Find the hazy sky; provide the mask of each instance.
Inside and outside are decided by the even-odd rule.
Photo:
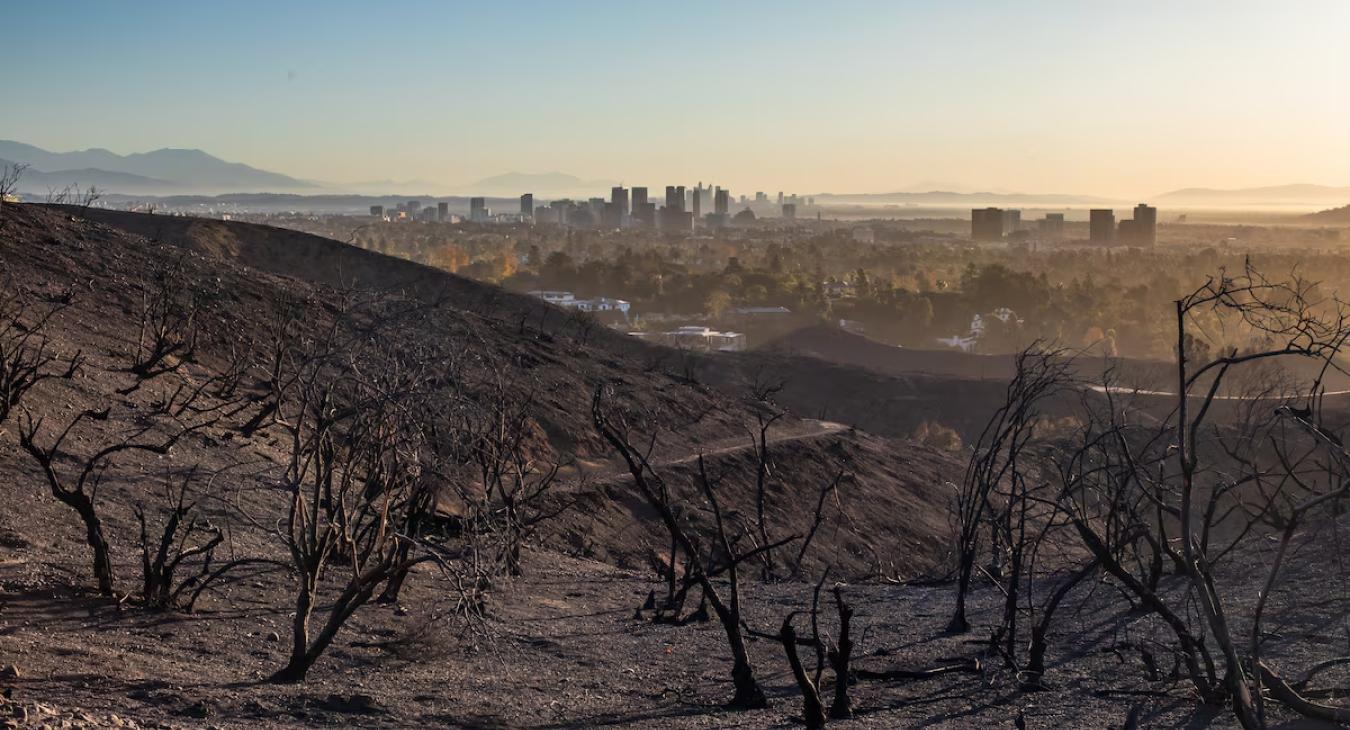
[[[650,186],[712,180],[736,191],[889,191],[941,186],[1139,196],[1190,185],[1231,187],[1298,182],[1350,185],[1350,8],[1348,0],[1199,1],[938,1],[606,2],[514,0],[510,2],[137,2],[0,0],[5,50],[0,85],[0,136],[58,150],[104,147],[123,153],[161,147],[197,147],[232,160],[312,179],[343,181],[417,178],[455,186],[498,173],[559,171]]]

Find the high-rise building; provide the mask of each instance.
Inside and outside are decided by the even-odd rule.
[[[1116,227],[1114,211],[1110,209],[1091,209],[1089,214],[1090,242],[1110,245],[1113,241]]]
[[[676,186],[676,192],[677,208],[682,211],[686,211],[689,210],[688,199],[688,193],[685,186]]]
[[[754,193],[755,197],[755,203],[760,204],[767,204],[768,200],[768,196],[762,191],[758,191]]]
[[[602,228],[611,229],[619,228],[622,224],[623,217],[619,203],[614,201],[604,203],[600,219]]]
[[[1062,239],[1064,234],[1064,214],[1060,213],[1047,213],[1045,217],[1038,222],[1039,231],[1042,237],[1049,240],[1055,240]]]
[[[369,210],[370,216],[373,218],[382,219],[384,215],[384,206],[380,205],[372,205]]]
[[[787,220],[795,220],[796,216],[797,208],[796,204],[792,203],[785,203],[782,207],[782,217]]]
[[[1157,226],[1157,208],[1141,203],[1134,208],[1135,233],[1138,245],[1147,246],[1156,246]]]
[[[628,216],[630,211],[629,204],[629,190],[621,186],[612,187],[611,194],[611,202],[616,206],[618,215],[620,221]]]
[[[532,193],[526,193],[520,196],[520,212],[522,216],[527,217],[534,215],[534,199]]]
[[[639,207],[647,205],[648,199],[648,189],[645,187],[632,187],[631,207],[635,215]]]
[[[1003,234],[1012,234],[1022,229],[1021,218],[1021,211],[1014,209],[1003,210]]]
[[[729,191],[719,187],[714,190],[714,213],[719,216],[724,216],[728,215],[729,211],[730,198]]]
[[[677,192],[677,187],[669,185],[665,187],[665,207],[674,209],[678,209],[682,208],[682,191]]]
[[[415,217],[421,208],[421,203],[417,200],[411,200],[406,203],[406,209],[410,217]]]
[[[784,202],[784,193],[780,190],[777,195],[777,203],[781,206]]]
[[[655,227],[657,221],[655,204],[644,199],[641,203],[636,202],[636,191],[639,190],[635,188],[634,204],[631,215],[635,225],[642,228],[650,229]]]
[[[481,197],[470,197],[470,220],[476,222],[485,222],[489,216],[489,212],[486,206],[485,198]]]
[[[701,216],[702,190],[701,182],[699,186],[692,191],[692,196],[690,208],[695,221],[699,220]]]
[[[973,209],[971,213],[971,239],[979,241],[998,241],[1002,239],[1007,218],[1003,209],[992,207],[980,209]]]
[[[436,217],[437,222],[447,222],[449,219],[448,202],[437,202]]]

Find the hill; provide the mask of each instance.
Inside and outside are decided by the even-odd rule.
[[[118,193],[162,194],[198,192],[265,191],[283,191],[317,189],[316,184],[280,174],[226,161],[196,149],[158,149],[147,152],[119,155],[105,149],[92,149],[69,152],[53,152],[20,142],[0,140],[0,159],[33,166],[25,182],[29,185],[43,185],[45,180],[59,180],[66,184],[94,185]],[[22,190],[42,192],[42,188],[26,187]]]
[[[1240,205],[1244,206],[1259,205],[1323,205],[1343,202],[1350,198],[1350,187],[1339,187],[1309,184],[1290,184],[1286,185],[1230,189],[1219,189],[1198,187],[1175,190],[1156,196],[1157,201],[1173,205]]]
[[[1309,223],[1328,225],[1350,225],[1350,205],[1345,205],[1340,207],[1321,211],[1303,216],[1299,220]]]
[[[318,328],[333,315],[322,305],[349,289],[408,292],[436,308],[436,328],[414,337],[455,350],[470,342],[491,362],[511,364],[505,372],[513,389],[534,393],[538,430],[547,436],[540,458],[578,460],[582,467],[570,489],[594,490],[587,514],[570,513],[548,532],[558,540],[550,548],[607,557],[622,566],[642,565],[653,548],[641,523],[654,517],[638,509],[638,527],[617,531],[596,526],[633,517],[633,505],[619,497],[613,478],[621,473],[589,424],[590,395],[599,383],[614,383],[626,406],[687,424],[664,432],[655,458],[676,465],[705,450],[732,469],[748,447],[745,428],[754,418],[745,402],[742,370],[711,358],[708,367],[719,374],[700,386],[677,371],[678,354],[616,333],[538,301],[408,262],[294,231],[244,223],[97,210],[26,205],[6,208],[9,221],[0,237],[0,261],[11,280],[37,282],[51,288],[88,287],[62,317],[56,341],[63,352],[89,352],[92,361],[114,361],[137,326],[131,317],[139,285],[167,262],[175,262],[194,285],[230,293],[217,314],[220,331],[265,330],[277,313],[279,293],[290,302],[310,302],[301,318]],[[831,428],[810,419],[790,416],[775,427],[777,468],[805,475],[800,483],[784,483],[789,504],[807,504],[832,463],[847,464],[856,472],[856,490],[843,505],[896,504],[898,509],[868,512],[878,520],[899,519],[898,504],[910,498],[908,529],[894,534],[896,544],[876,547],[889,570],[909,574],[930,570],[944,557],[945,508],[942,485],[960,475],[959,466],[948,457],[913,443],[897,443]],[[236,441],[232,459],[274,460],[270,446]],[[839,569],[864,575],[879,569],[874,556],[855,552]],[[181,455],[221,469],[221,455],[198,443]],[[749,487],[741,463],[730,480],[730,500],[744,500]],[[14,454],[0,458],[0,473],[24,473],[28,466]],[[59,523],[60,511],[37,502],[32,508]],[[87,392],[62,394],[69,404],[96,397]],[[58,408],[53,402],[37,401],[35,412]],[[24,534],[24,527],[10,522],[0,528]],[[39,542],[46,536],[27,535],[23,541]],[[808,518],[804,510],[787,521]],[[842,456],[825,458],[832,448]]]

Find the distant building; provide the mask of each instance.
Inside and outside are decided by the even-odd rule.
[[[1145,246],[1156,246],[1157,234],[1157,208],[1141,203],[1134,208],[1135,234],[1138,240],[1138,245]]]
[[[674,330],[662,333],[657,339],[676,348],[706,351],[741,351],[745,349],[746,339],[744,333],[717,331],[705,326],[683,326]]]
[[[448,202],[438,202],[436,210],[436,220],[439,222],[447,222],[449,218]]]
[[[645,200],[638,204],[635,199],[631,216],[634,224],[639,227],[650,229],[656,227],[656,208],[654,203]]]
[[[683,195],[682,190],[674,186],[667,185],[665,189],[665,207],[672,209],[683,209]]]
[[[620,222],[629,215],[630,210],[629,201],[629,191],[625,188],[621,186],[612,187],[611,194],[611,201],[616,207],[618,218]]]
[[[640,206],[646,205],[648,201],[648,189],[645,187],[633,187],[631,193],[631,207],[634,212]]]
[[[782,217],[786,220],[796,220],[797,205],[793,203],[784,203],[782,206]]]
[[[603,207],[600,218],[602,228],[609,229],[618,229],[622,224],[623,216],[622,209],[617,202],[611,201],[603,204]]]
[[[1091,242],[1100,244],[1109,245],[1113,242],[1116,227],[1114,211],[1110,209],[1091,209],[1089,216],[1089,238]]]
[[[763,192],[755,192],[755,200],[754,198],[756,204],[768,204],[768,196]]]
[[[729,212],[730,196],[729,191],[719,187],[714,190],[714,213],[719,216],[726,216]]]
[[[627,320],[631,307],[631,303],[625,300],[602,297],[598,297],[590,299],[577,299],[572,292],[553,290],[535,290],[527,293],[533,296],[555,305],[565,308],[594,313],[603,312],[620,312]]]
[[[420,201],[416,200],[411,200],[406,203],[406,210],[410,217],[415,217],[418,213],[421,207]]]
[[[691,204],[690,209],[692,213],[693,219],[697,221],[701,218],[702,188],[701,183],[691,192]]]
[[[971,239],[978,241],[997,241],[1002,240],[1006,220],[1003,209],[993,207],[979,209],[973,209],[971,213]]]
[[[1063,238],[1064,234],[1064,223],[1065,221],[1063,213],[1048,213],[1038,224],[1040,234],[1043,238],[1051,240],[1058,240]]]
[[[470,197],[470,220],[474,222],[484,222],[489,218],[490,212],[486,206],[485,198],[481,197]]]
[[[1006,234],[1012,234],[1022,230],[1021,215],[1021,211],[1015,209],[1003,210],[1003,232]]]
[[[530,193],[526,193],[520,196],[520,212],[522,216],[528,217],[533,216],[535,211],[534,204],[534,196]]]
[[[371,205],[369,211],[371,218],[383,219],[384,215],[384,206],[380,205]]]

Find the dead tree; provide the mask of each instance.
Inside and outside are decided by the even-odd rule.
[[[185,593],[211,574],[214,551],[224,541],[224,533],[197,514],[195,502],[188,502],[190,487],[196,476],[195,468],[177,480],[177,486],[167,477],[162,498],[166,513],[157,539],[152,539],[144,506],[136,506],[135,513],[139,523],[142,570],[142,599],[147,607],[162,609],[178,608]],[[177,573],[184,564],[198,562],[198,573],[185,580],[178,580]]]
[[[144,381],[175,371],[194,358],[200,334],[202,309],[207,292],[185,279],[180,262],[174,266],[157,269],[150,280],[142,283],[137,340],[127,369],[138,378],[126,392],[130,393]]]
[[[43,438],[44,420],[26,413],[19,429],[20,444],[39,466],[52,496],[76,512],[85,528],[86,541],[91,553],[92,569],[100,594],[112,597],[115,593],[115,578],[110,545],[98,507],[98,490],[107,470],[117,457],[137,452],[165,455],[185,436],[208,425],[204,423],[185,425],[153,421],[113,436],[108,444],[89,455],[77,454],[66,448],[66,441],[82,424],[109,419],[108,411],[84,410],[48,438]],[[64,469],[61,464],[74,461],[74,469]]]
[[[54,352],[46,333],[53,320],[73,302],[69,294],[50,299],[39,306],[34,297],[6,278],[0,297],[0,426],[5,423],[13,411],[33,388],[49,379],[72,379],[83,360],[80,352],[65,360]]]
[[[298,373],[288,401],[293,407],[280,415],[290,451],[281,486],[290,499],[282,531],[297,577],[291,653],[287,664],[271,676],[273,683],[301,682],[347,621],[384,584],[411,560],[399,545],[409,538],[409,522],[421,489],[422,428],[413,419],[414,407],[426,383],[426,372],[416,360],[405,357],[352,323],[371,317],[368,312],[345,313],[308,352],[297,357]],[[330,592],[325,583],[335,583],[324,623],[313,633],[310,624],[323,596]]]
[[[8,224],[8,207],[18,202],[18,185],[29,166],[25,164],[13,163],[4,163],[0,168],[0,231]]]
[[[1023,458],[1041,420],[1041,409],[1045,400],[1064,390],[1070,383],[1071,360],[1061,350],[1044,350],[1040,343],[1034,343],[1015,357],[1016,372],[1006,390],[1005,399],[985,427],[977,443],[956,501],[957,543],[957,581],[954,612],[948,627],[949,633],[962,633],[970,629],[966,614],[966,600],[982,546],[981,535],[988,530],[991,543],[985,547],[996,567],[1003,562],[1007,544],[999,544],[1001,535],[1005,536],[1017,516],[1006,499],[998,501],[999,488],[1024,489],[1027,469],[1032,465]]]
[[[738,541],[732,537],[717,494],[717,480],[709,474],[702,456],[698,457],[698,487],[712,515],[714,523],[713,545],[706,548],[679,515],[679,499],[661,477],[649,458],[657,440],[653,437],[646,451],[636,446],[631,438],[626,420],[606,406],[605,388],[598,388],[593,399],[593,419],[596,430],[622,459],[633,479],[634,485],[644,502],[656,512],[671,540],[687,557],[687,580],[697,584],[724,628],[733,659],[732,678],[735,694],[726,707],[733,709],[752,709],[768,706],[755,675],[746,646],[742,622],[738,566],[764,550],[773,550],[797,539],[792,536],[746,551],[737,550]],[[715,577],[724,573],[727,580],[725,597]]]

